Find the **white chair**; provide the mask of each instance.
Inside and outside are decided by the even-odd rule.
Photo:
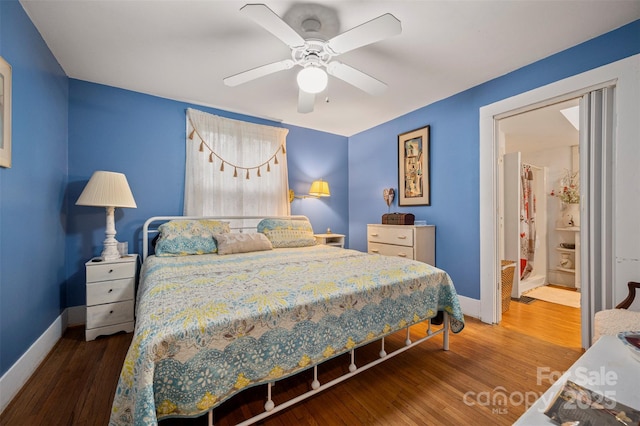
[[[618,304],[615,309],[609,309],[597,312],[595,315],[594,328],[594,335],[593,344],[597,341],[600,336],[607,335],[616,335],[622,331],[640,331],[640,311],[634,311],[628,310],[635,298],[635,290],[640,287],[640,282],[628,282],[629,293],[625,300]]]

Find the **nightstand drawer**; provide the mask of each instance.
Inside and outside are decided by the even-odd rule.
[[[134,299],[134,293],[135,281],[134,277],[117,280],[88,283],[87,286],[86,302],[88,306],[114,302],[130,300]]]
[[[136,264],[135,262],[128,262],[124,263],[116,263],[96,264],[86,269],[87,282],[94,282],[120,279],[134,277]]]
[[[414,259],[414,252],[412,247],[403,246],[388,244],[384,244],[372,242],[369,242],[368,247],[368,253],[372,253],[379,254],[387,256],[395,256],[410,259]]]
[[[133,321],[134,317],[134,301],[132,300],[127,301],[87,307],[87,321],[86,325],[88,329]]]
[[[406,246],[410,247],[413,246],[413,227],[394,226],[392,227],[374,226],[368,225],[368,242],[374,242]]]

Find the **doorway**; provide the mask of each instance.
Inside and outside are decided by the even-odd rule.
[[[615,120],[607,124],[614,128],[615,137],[606,148],[608,156],[613,149],[615,159],[596,161],[601,152],[595,152],[602,144],[581,140],[581,151],[585,145],[590,148],[585,163],[581,165],[581,187],[588,192],[583,209],[594,222],[581,224],[583,260],[581,267],[581,314],[582,348],[590,347],[595,312],[615,306],[612,300],[621,300],[626,293],[626,281],[633,280],[637,256],[637,240],[630,235],[629,229],[638,229],[637,212],[640,198],[615,196],[629,186],[627,176],[635,176],[639,153],[632,141],[637,140],[637,118],[640,113],[640,82],[637,78],[637,70],[640,65],[640,55],[636,55],[481,107],[479,111],[480,125],[479,158],[480,168],[479,190],[480,206],[480,298],[477,315],[481,321],[491,324],[498,323],[501,317],[498,300],[500,271],[496,264],[500,258],[498,239],[498,214],[499,186],[497,176],[498,145],[496,141],[497,130],[496,119],[582,96],[581,102],[587,101],[585,95],[597,89],[615,87],[615,98],[605,97],[607,107],[616,111]],[[593,173],[592,167],[608,166],[604,173]],[[589,130],[588,136],[597,135],[597,131]],[[598,184],[597,177],[606,178]],[[614,182],[618,190],[614,193]],[[613,222],[612,211],[616,215]]]
[[[502,318],[500,325],[553,343],[580,348],[580,257],[579,172],[580,166],[579,141],[579,97],[497,120],[499,146],[498,177],[501,187],[499,198],[500,229],[498,239],[501,264],[515,263],[512,282],[507,283],[503,273],[501,306]]]

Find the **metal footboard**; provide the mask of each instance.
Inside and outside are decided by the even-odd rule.
[[[349,372],[342,375],[326,383],[321,384],[318,379],[318,367],[323,364],[318,364],[313,367],[313,380],[311,383],[311,390],[280,404],[276,405],[272,399],[272,387],[276,382],[267,383],[267,399],[264,406],[265,411],[246,420],[236,426],[245,426],[253,424],[277,413],[319,393],[377,365],[397,355],[438,335],[443,334],[443,350],[449,351],[449,340],[450,326],[448,313],[444,311],[444,316],[443,327],[433,332],[431,326],[431,320],[428,320],[428,327],[425,336],[413,342],[410,340],[410,326],[405,328],[406,332],[405,346],[397,349],[387,354],[385,348],[385,337],[380,339],[381,345],[381,349],[379,353],[379,358],[358,368],[355,363],[355,348],[350,350],[350,359]],[[208,411],[208,426],[214,426],[213,419],[213,410]]]

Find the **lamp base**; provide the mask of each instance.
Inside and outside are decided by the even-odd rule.
[[[106,226],[105,233],[106,237],[103,243],[103,250],[101,255],[102,259],[106,261],[119,259],[121,256],[117,249],[118,242],[115,238],[116,233],[115,226],[115,221],[114,217],[115,207],[106,207]]]
[[[104,261],[108,261],[113,260],[120,259],[121,256],[117,249],[117,241],[114,237],[112,241],[104,240],[104,247],[101,256]]]

